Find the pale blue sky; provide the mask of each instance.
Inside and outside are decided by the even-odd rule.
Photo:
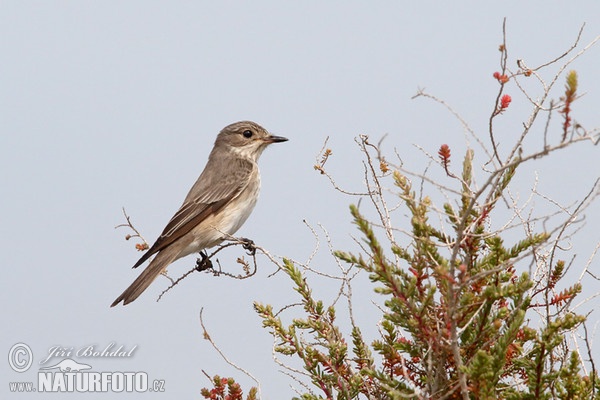
[[[419,86],[447,101],[487,140],[486,124],[498,87],[491,74],[498,69],[502,19],[507,17],[509,55],[535,65],[557,56],[569,47],[584,21],[583,45],[600,34],[600,4],[590,1],[568,6],[557,2],[358,2],[28,1],[0,1],[0,177],[4,191],[0,210],[3,276],[1,296],[4,320],[0,336],[0,354],[6,354],[14,343],[26,342],[34,351],[34,368],[18,375],[4,362],[0,362],[0,397],[26,399],[42,395],[10,395],[7,382],[35,380],[40,361],[52,346],[138,346],[134,357],[122,360],[90,360],[96,370],[147,371],[151,379],[165,379],[168,398],[199,398],[200,388],[209,384],[200,371],[236,377],[247,389],[253,382],[225,364],[202,337],[198,316],[201,306],[211,334],[227,355],[261,380],[264,399],[291,398],[290,381],[271,360],[271,338],[252,309],[253,299],[281,306],[298,300],[281,274],[268,278],[275,268],[262,257],[256,277],[242,281],[199,275],[190,277],[156,304],[155,298],[167,285],[159,279],[135,304],[111,309],[107,307],[139,273],[130,269],[139,255],[114,226],[123,222],[120,208],[124,205],[148,240],[153,241],[176,210],[203,167],[217,132],[231,122],[249,118],[291,141],[268,148],[261,158],[263,188],[258,206],[240,232],[276,254],[306,260],[315,242],[302,220],[325,225],[339,249],[356,249],[349,235],[354,232],[347,206],[352,200],[333,191],[327,181],[313,170],[314,159],[327,136],[334,154],[328,164],[340,183],[350,189],[361,190],[362,168],[353,138],[362,133],[377,139],[387,133],[386,145],[392,155],[395,147],[407,165],[421,171],[427,161],[412,145],[417,143],[434,155],[441,143],[448,143],[456,156],[464,154],[465,142],[461,125],[436,103],[411,99]],[[524,196],[533,170],[540,171],[540,189],[559,201],[571,204],[587,191],[598,173],[598,148],[580,144],[551,161],[532,166],[524,180]],[[579,72],[581,89],[588,93],[575,105],[575,118],[587,126],[598,126],[600,48],[596,47],[571,66]],[[585,263],[599,239],[600,210],[597,205],[589,209],[588,222],[575,246],[578,262]],[[506,144],[516,133],[530,109],[513,85],[511,114],[506,113]],[[193,265],[192,257],[174,263],[170,270],[175,277]],[[338,288],[315,282],[321,297],[331,298]],[[220,258],[224,265],[232,265],[239,251]],[[587,296],[599,291],[597,283],[588,279]],[[85,398],[124,398],[128,395],[96,394]],[[315,260],[323,265],[332,264],[325,251]],[[581,266],[573,265],[573,279],[577,279]],[[590,318],[593,328],[599,319],[596,311]],[[356,290],[368,297],[369,286]],[[155,394],[145,393],[138,398],[158,398]],[[361,314],[372,312],[367,303]]]

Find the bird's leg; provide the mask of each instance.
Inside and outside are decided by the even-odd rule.
[[[240,240],[243,244],[242,245],[243,248],[248,251],[250,255],[254,256],[256,252],[256,247],[253,241],[253,240],[246,238],[240,238]]]
[[[202,251],[198,253],[202,257],[197,259],[195,269],[200,272],[210,269],[213,267],[212,262],[208,257],[206,251]]]

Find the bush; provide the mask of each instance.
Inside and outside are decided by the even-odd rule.
[[[421,90],[417,95],[441,103],[456,115],[480,145],[485,161],[479,167],[474,163],[475,149],[463,148],[460,173],[453,172],[455,150],[441,143],[436,157],[427,155],[445,176],[444,183],[425,174],[416,174],[390,162],[380,144],[373,144],[367,136],[357,137],[366,168],[366,194],[370,208],[350,206],[350,212],[363,240],[358,250],[332,252],[346,267],[340,279],[350,306],[353,271],[365,271],[382,300],[378,339],[368,344],[360,330],[375,329],[357,324],[350,310],[348,334],[337,319],[340,304],[328,305],[315,298],[306,277],[312,267],[286,259],[281,262],[271,258],[290,278],[303,306],[301,316],[283,322],[294,307],[286,306],[276,313],[273,306],[255,303],[256,311],[275,340],[274,352],[299,361],[303,370],[289,366],[287,371],[304,390],[297,390],[301,399],[454,399],[599,399],[600,382],[586,341],[575,347],[568,334],[585,326],[586,317],[573,312],[572,301],[582,290],[580,282],[568,286],[563,283],[568,264],[561,246],[573,234],[572,225],[599,192],[597,178],[588,194],[573,207],[563,207],[560,215],[535,215],[533,205],[520,204],[510,189],[524,164],[548,157],[579,142],[598,144],[598,130],[588,131],[573,119],[573,104],[578,98],[578,74],[567,66],[584,51],[571,56],[580,39],[560,58],[531,69],[520,63],[517,72],[508,69],[506,43],[500,45],[500,70],[492,75],[499,84],[489,122],[489,141],[487,146],[446,103]],[[503,156],[497,147],[495,121],[508,113],[512,99],[505,90],[522,90],[533,108],[516,143]],[[524,141],[533,130],[543,131],[543,142],[534,150],[526,153]],[[392,225],[391,214],[402,210],[410,217],[410,227],[405,229]],[[333,151],[324,148],[322,160],[314,168],[335,183],[325,166]],[[537,81],[542,94],[535,97],[524,91],[522,81],[529,79]],[[551,135],[550,117],[557,112],[561,121],[559,134]],[[557,73],[546,79],[542,76],[548,67],[562,62]],[[441,207],[432,199],[439,193],[445,198]],[[535,231],[535,221],[545,221],[543,229]],[[564,89],[555,88],[563,75]],[[562,91],[559,99],[551,99],[558,90]],[[403,245],[395,236],[403,232]],[[515,240],[516,227],[522,232]],[[413,188],[418,181],[419,193]]]

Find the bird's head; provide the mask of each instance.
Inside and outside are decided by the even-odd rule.
[[[241,121],[229,125],[222,129],[218,135],[215,142],[215,148],[220,147],[224,147],[233,152],[241,156],[257,161],[261,153],[269,144],[287,141],[288,139],[284,137],[272,135],[265,129],[261,126],[251,121]]]

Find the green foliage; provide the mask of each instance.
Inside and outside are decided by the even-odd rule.
[[[417,198],[408,178],[396,170],[392,175],[400,197],[411,218],[410,243],[404,246],[393,243],[387,250],[379,241],[374,227],[354,205],[349,209],[363,239],[363,252],[357,254],[341,251],[334,252],[337,258],[367,272],[376,292],[382,296],[384,305],[380,327],[381,337],[369,344],[365,342],[358,327],[353,327],[349,344],[336,321],[335,309],[315,299],[302,271],[289,260],[284,260],[283,268],[300,296],[305,316],[285,325],[269,305],[255,304],[255,308],[277,342],[275,350],[283,355],[299,357],[316,390],[302,394],[302,399],[352,399],[361,397],[379,399],[463,398],[488,399],[600,398],[596,395],[597,377],[583,374],[577,353],[566,349],[565,335],[586,320],[564,308],[581,289],[578,284],[550,297],[564,273],[564,262],[560,261],[551,266],[547,284],[542,288],[525,272],[517,273],[516,265],[521,259],[533,257],[537,250],[548,243],[551,234],[544,232],[527,235],[512,245],[506,245],[499,231],[492,231],[488,223],[500,198],[515,175],[520,160],[516,160],[491,178],[484,204],[478,204],[472,185],[472,151],[468,150],[463,162],[459,208],[447,203],[442,206],[450,229],[441,229],[429,222],[433,207],[430,198]],[[554,307],[555,312],[547,313],[544,320],[533,322],[527,316],[535,309]]]
[[[372,388],[369,383],[371,379],[368,375],[375,365],[369,348],[363,340],[358,327],[352,331],[353,358],[348,351],[348,344],[335,323],[335,309],[331,307],[324,307],[323,302],[312,299],[312,293],[300,270],[289,260],[284,260],[283,270],[292,280],[299,295],[307,318],[293,320],[289,326],[285,327],[280,318],[274,315],[272,306],[255,303],[255,309],[263,320],[263,326],[269,329],[278,342],[274,350],[286,356],[297,355],[302,361],[305,369],[309,374],[313,384],[321,390],[327,398],[332,398],[335,392],[338,399],[354,399],[361,393],[378,393],[377,388]],[[301,399],[317,399],[321,397],[307,393]],[[313,336],[310,342],[304,341],[305,334]]]

